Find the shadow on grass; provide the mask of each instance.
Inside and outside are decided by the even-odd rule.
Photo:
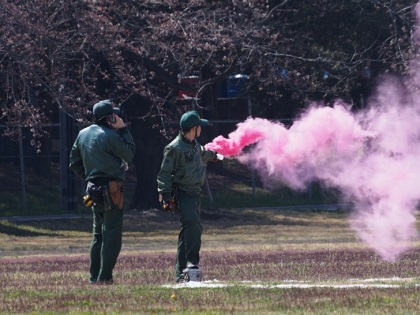
[[[21,226],[14,224],[12,224],[6,221],[0,221],[0,233],[16,236],[34,237],[37,236],[52,236],[52,234],[38,231],[30,230],[27,229],[27,226]]]
[[[90,233],[92,230],[92,218],[84,218],[68,219],[64,218],[59,220],[43,220],[19,222],[0,221],[0,232],[18,236],[38,236],[47,235],[56,236],[58,232],[70,231],[75,232]],[[202,209],[201,214],[202,224],[209,228],[213,227],[220,228],[228,228],[240,225],[274,225],[278,224],[289,225],[301,225],[307,223],[301,222],[297,222],[292,219],[273,220],[266,211],[234,209],[227,210],[215,209]],[[180,225],[179,214],[171,214],[155,209],[148,210],[136,210],[126,211],[124,218],[123,228],[124,232],[143,232],[168,231],[178,231]],[[36,230],[50,231],[52,233],[41,232],[37,232]]]

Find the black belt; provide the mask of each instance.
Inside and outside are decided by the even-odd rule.
[[[91,179],[88,180],[98,186],[107,185],[111,181],[118,180],[118,179],[110,177],[100,177]]]

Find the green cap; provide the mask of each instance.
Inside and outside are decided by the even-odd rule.
[[[94,115],[96,119],[100,119],[113,113],[118,114],[116,115],[120,114],[121,110],[118,108],[113,106],[110,100],[102,100],[94,105],[93,108],[93,115]]]
[[[189,129],[195,126],[204,126],[208,125],[208,120],[204,119],[201,119],[199,115],[196,111],[190,111],[183,114],[180,120],[180,127],[183,129]]]

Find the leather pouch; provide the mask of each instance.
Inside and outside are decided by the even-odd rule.
[[[123,209],[124,195],[123,187],[123,183],[121,181],[115,180],[114,181],[110,181],[108,185],[110,197],[111,197],[113,203],[121,210]]]

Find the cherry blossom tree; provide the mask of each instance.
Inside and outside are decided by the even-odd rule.
[[[0,101],[2,112],[1,122],[9,126],[5,134],[11,137],[16,136],[16,126],[30,127],[33,135],[33,145],[42,150],[40,139],[46,135],[42,124],[57,120],[58,113],[62,112],[81,124],[87,124],[90,119],[92,105],[100,99],[109,98],[122,105],[131,122],[139,149],[136,156],[138,175],[144,177],[139,182],[132,207],[147,208],[156,202],[152,192],[158,165],[155,161],[157,151],[167,140],[161,134],[169,136],[168,122],[178,119],[181,112],[187,108],[177,100],[178,91],[193,89],[196,108],[211,112],[214,108],[216,87],[233,74],[247,74],[247,89],[256,106],[258,115],[274,117],[291,117],[304,107],[308,99],[331,99],[340,97],[357,103],[357,94],[368,93],[368,83],[376,74],[386,72],[406,73],[409,69],[409,61],[415,54],[412,35],[415,22],[413,13],[416,2],[411,0],[398,1],[356,0],[316,0],[305,2],[285,0],[147,0],[143,1],[129,0],[2,0],[0,4]],[[197,75],[198,79],[193,87],[179,80],[179,76]]]

